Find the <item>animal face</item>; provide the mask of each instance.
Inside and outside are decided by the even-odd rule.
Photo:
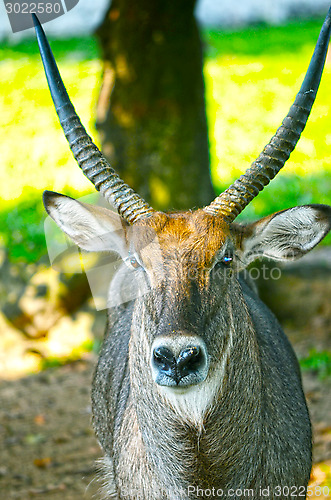
[[[275,260],[286,260],[300,257],[314,247],[331,228],[331,207],[316,205],[297,207],[276,213],[250,225],[229,224],[223,216],[216,216],[201,210],[181,213],[167,214],[156,212],[132,226],[126,223],[110,210],[83,204],[70,198],[46,191],[44,202],[49,214],[61,228],[82,248],[89,251],[116,251],[125,262],[110,288],[110,294],[122,293],[120,289],[130,287],[134,290],[135,301],[132,330],[132,346],[142,359],[152,381],[158,386],[170,391],[183,393],[203,384],[221,369],[225,351],[230,341],[232,325],[231,314],[231,304],[242,301],[238,288],[238,273],[259,256],[266,256]],[[243,320],[245,316],[243,304]]]

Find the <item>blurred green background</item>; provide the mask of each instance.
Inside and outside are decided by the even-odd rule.
[[[304,77],[323,20],[318,20],[294,22],[282,27],[259,26],[234,32],[209,30],[202,33],[205,52],[204,68],[210,144],[212,179],[217,193],[226,188],[232,180],[240,175],[258,155],[274,133],[291,105]],[[33,39],[14,45],[0,44],[1,90],[0,103],[2,181],[0,185],[1,207],[0,245],[9,249],[10,261],[34,262],[47,252],[43,229],[44,213],[41,197],[43,189],[59,191],[74,196],[79,196],[93,192],[92,185],[84,177],[73,159],[57,120],[46,83],[36,43]],[[329,55],[318,95],[306,128],[295,151],[281,173],[243,213],[241,219],[253,219],[296,204],[317,203],[331,203],[331,131],[330,127],[331,105],[330,93],[331,75],[331,63]],[[98,144],[98,136],[94,126],[95,108],[99,91],[102,69],[97,43],[93,37],[55,40],[51,44],[69,93],[78,113],[89,132]],[[331,244],[330,235],[323,244]]]

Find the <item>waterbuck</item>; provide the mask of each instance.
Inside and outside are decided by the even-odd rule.
[[[220,498],[305,498],[311,467],[311,428],[296,357],[277,320],[239,273],[251,262],[262,255],[280,261],[300,257],[316,246],[331,228],[331,207],[317,204],[289,208],[247,225],[235,224],[234,219],[283,167],[303,131],[317,92],[327,52],[331,27],[331,8],[321,31],[310,65],[301,88],[288,114],[268,145],[245,173],[206,207],[192,211],[166,214],[155,210],[121,180],[86,133],[70,101],[41,26],[35,18],[37,37],[48,82],[58,116],[75,158],[83,172],[118,212],[81,203],[66,196],[47,191],[43,194],[46,211],[66,234],[83,249],[90,251],[116,251],[124,261],[110,285],[110,299],[127,287],[136,286],[136,296],[109,309],[108,325],[93,383],[92,395],[93,421],[96,433],[105,454],[105,497],[118,499],[179,500],[207,497]]]

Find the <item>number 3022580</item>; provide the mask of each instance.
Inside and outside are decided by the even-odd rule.
[[[33,14],[31,13],[40,14],[46,13],[49,14],[59,14],[61,11],[61,3],[40,2],[36,3],[29,3],[25,2],[21,3],[15,2],[16,3],[10,2],[5,3],[6,10],[8,14]]]

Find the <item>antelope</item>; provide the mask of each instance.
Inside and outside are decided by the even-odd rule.
[[[308,119],[319,85],[328,47],[331,28],[331,7],[320,34],[304,81],[288,114],[268,144],[246,172],[206,207],[184,212],[164,213],[153,208],[121,180],[85,131],[67,93],[41,25],[35,17],[36,33],[47,80],[59,119],[76,161],[86,176],[118,212],[82,203],[69,197],[49,191],[44,191],[43,200],[47,212],[64,232],[81,248],[88,251],[116,251],[123,261],[109,288],[109,296],[120,294],[123,287],[132,286],[144,291],[130,300],[109,308],[107,328],[92,385],[92,409],[94,430],[104,452],[104,498],[158,500],[184,500],[205,497],[238,499],[243,496],[274,499],[305,497],[311,468],[311,426],[301,382],[299,364],[290,344],[276,319],[241,274],[246,266],[261,256],[280,261],[301,257],[317,245],[331,228],[331,206],[317,204],[299,206],[280,211],[249,224],[238,224],[234,220],[282,168],[296,145]]]

